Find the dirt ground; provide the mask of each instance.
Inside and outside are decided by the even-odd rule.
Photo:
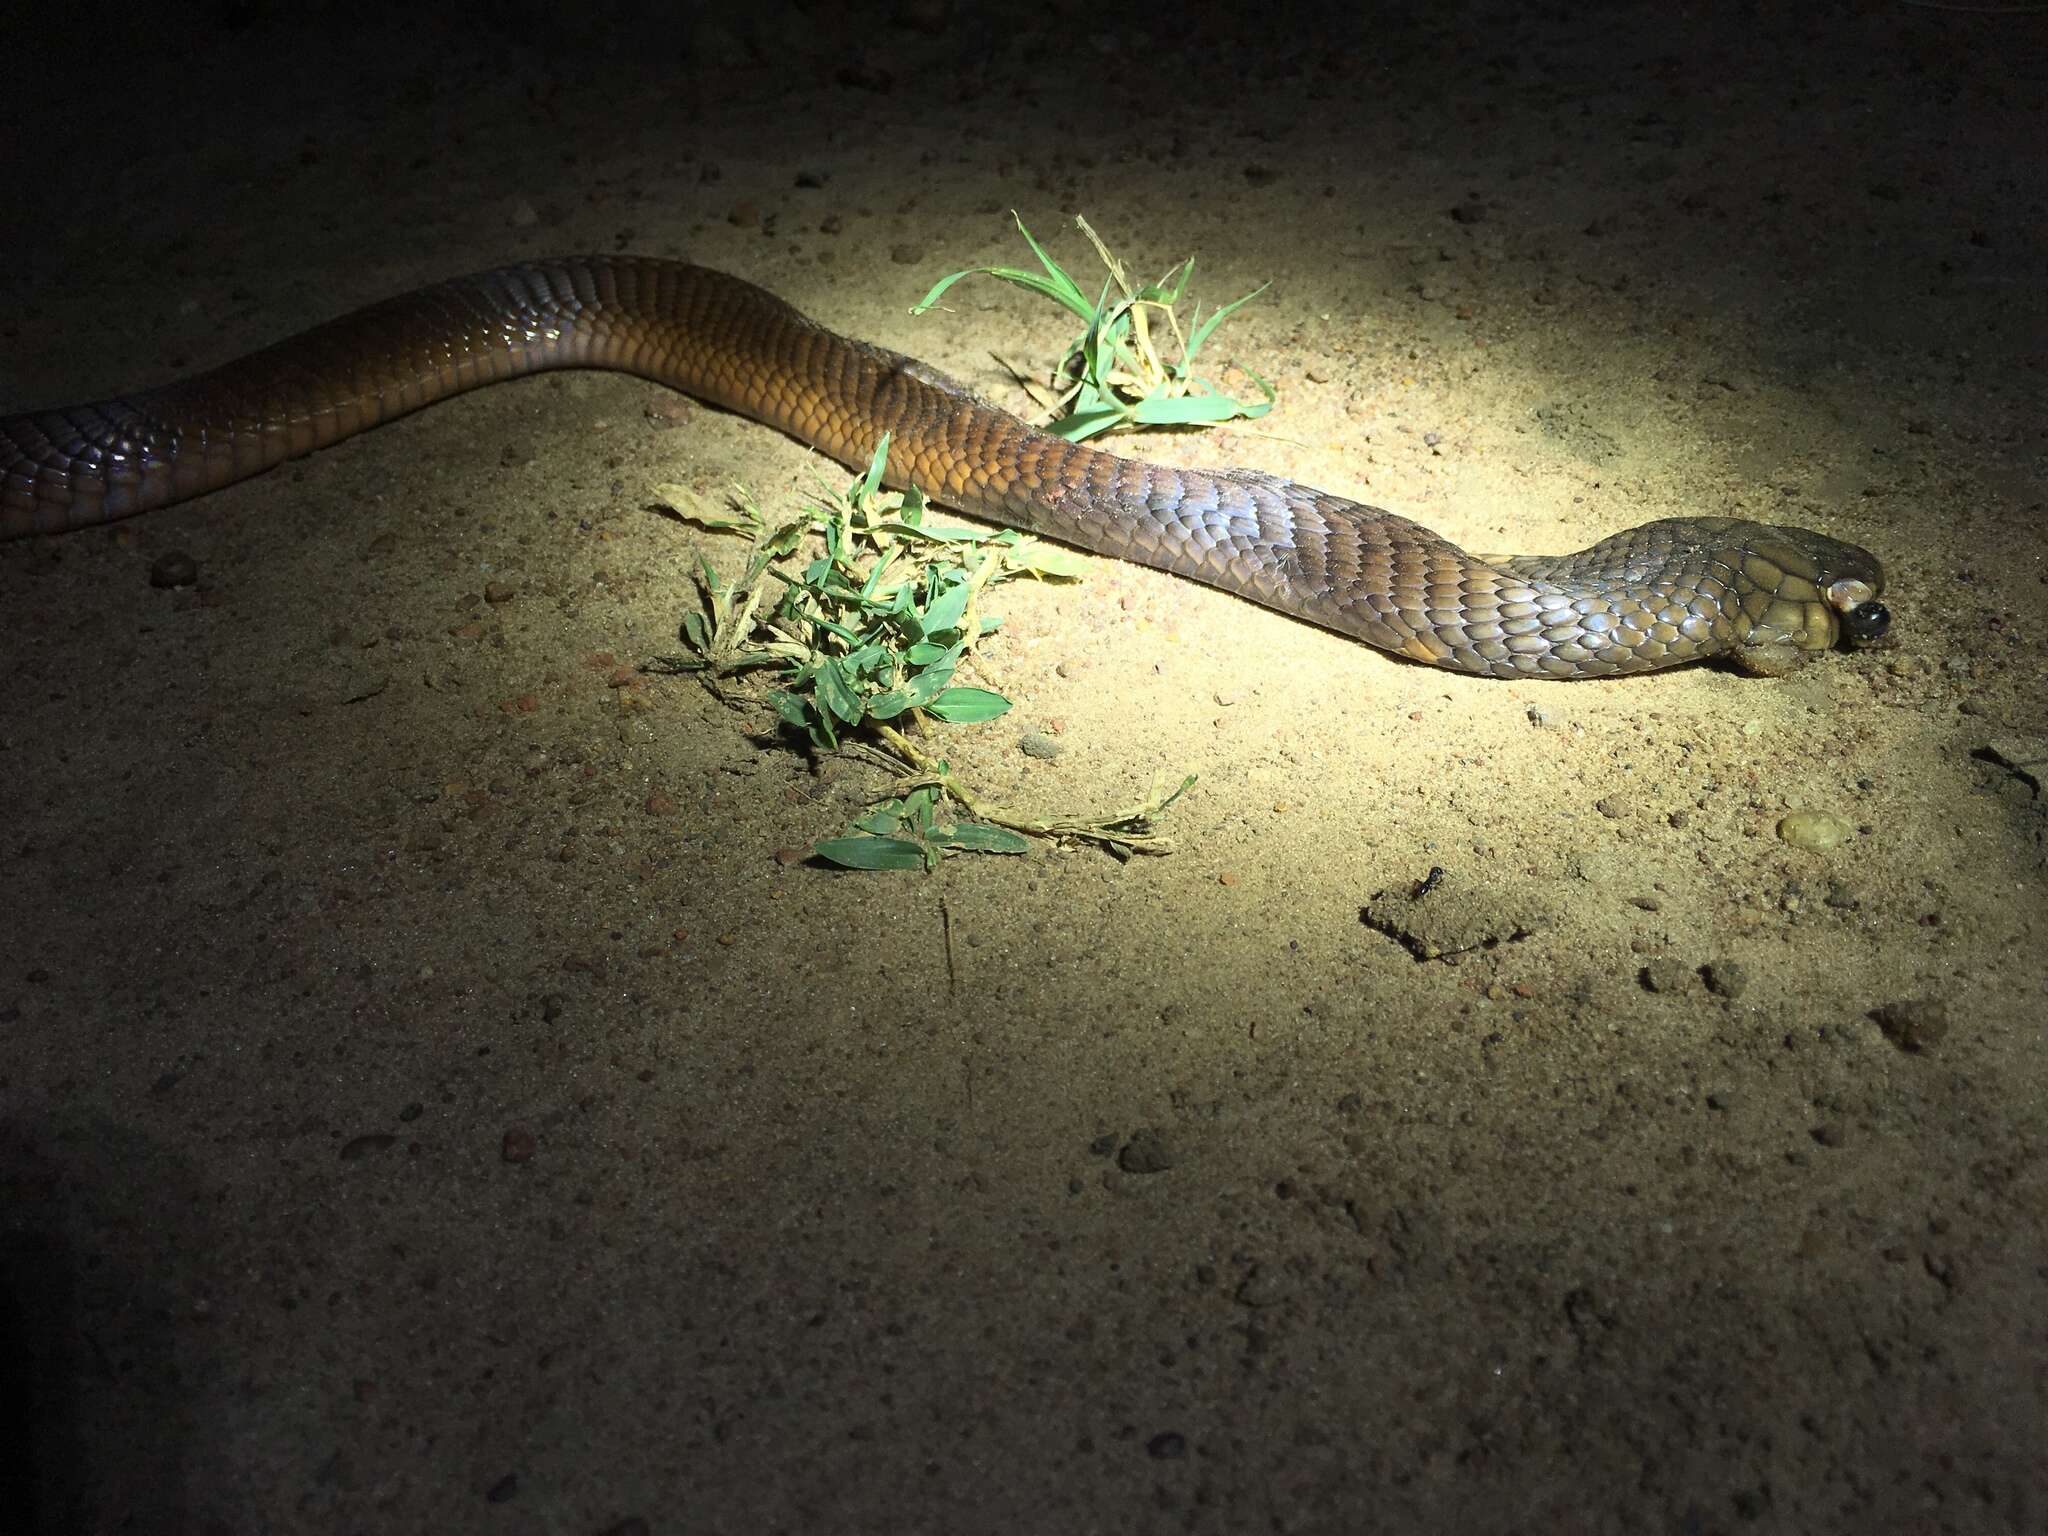
[[[1021,405],[995,361],[1057,355],[1065,318],[1015,289],[965,284],[949,313],[906,313],[938,275],[1023,255],[1008,210],[1085,272],[1077,212],[1147,272],[1194,252],[1209,302],[1272,283],[1219,337],[1282,394],[1262,428],[1115,443],[1126,454],[1255,467],[1400,510],[1481,551],[1571,549],[1645,518],[1705,510],[1809,524],[1885,560],[1895,638],[1771,682],[1708,666],[1613,682],[1513,684],[1434,672],[1170,577],[1096,559],[1081,585],[1006,590],[989,671],[1018,707],[943,747],[997,796],[1044,808],[1113,806],[1190,771],[1171,856],[1120,861],[1082,847],[948,861],[931,876],[839,874],[791,854],[842,829],[886,779],[860,762],[815,761],[692,683],[630,670],[675,645],[697,551],[734,552],[647,510],[658,480],[794,497],[822,465],[775,432],[619,376],[555,375],[474,393],[208,499],[110,528],[1,546],[0,1319],[10,1529],[157,1532],[1986,1532],[2048,1529],[2048,959],[2044,959],[2048,433],[2048,18],[2038,6],[1441,4],[1380,18],[1281,5],[1232,16],[1058,4],[993,20],[947,2],[761,4],[616,19],[514,3],[479,21],[216,4],[171,32],[52,29],[9,58],[0,413],[87,399],[191,372],[412,284],[527,256],[620,249],[703,261]],[[1780,836],[1789,812],[1823,812],[1847,839],[1817,852]],[[197,584],[153,587],[152,566],[181,550]]]

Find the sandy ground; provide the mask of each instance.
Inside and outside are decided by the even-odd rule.
[[[0,411],[87,399],[205,366],[411,284],[528,255],[629,249],[718,265],[1014,402],[991,354],[1043,360],[1067,339],[1059,313],[992,284],[921,320],[905,311],[946,270],[1019,256],[1010,208],[1083,269],[1078,212],[1148,271],[1194,252],[1211,302],[1272,282],[1222,340],[1282,390],[1270,430],[1121,443],[1120,452],[1257,467],[1399,509],[1480,550],[1571,548],[1650,516],[1723,511],[1823,527],[1886,560],[1896,639],[1772,682],[1706,667],[1612,683],[1513,685],[1432,672],[1169,577],[1095,560],[1083,585],[1007,592],[989,666],[1018,708],[944,746],[998,795],[1041,807],[1113,805],[1188,771],[1173,856],[1122,862],[1083,848],[949,862],[930,877],[845,875],[777,856],[844,827],[881,775],[806,756],[689,682],[619,672],[673,645],[697,549],[732,551],[646,510],[657,480],[793,495],[820,466],[775,433],[622,377],[555,375],[465,397],[223,494],[114,528],[1,546],[0,1141],[6,1496],[38,1532],[2037,1531],[2048,1525],[2048,1063],[2042,1051],[2048,337],[2042,258],[2048,16],[1891,3],[1745,9],[1456,4],[1374,21],[1283,6],[1238,19],[1058,6],[992,23],[936,0],[865,12],[767,1],[717,16],[608,23],[516,4],[477,26],[245,5],[206,8],[174,33],[67,30],[10,57]],[[1780,840],[1795,809],[1847,823],[1829,852]],[[196,587],[151,586],[169,551],[196,561]],[[1456,951],[1420,961],[1367,913]]]

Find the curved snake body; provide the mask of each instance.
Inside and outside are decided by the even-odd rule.
[[[1108,454],[1043,433],[915,360],[835,334],[754,285],[706,268],[655,258],[576,257],[511,266],[434,285],[367,307],[200,376],[86,405],[0,417],[0,539],[81,528],[207,493],[447,396],[502,379],[568,366],[636,373],[776,427],[853,467],[865,466],[883,433],[891,434],[888,475],[967,512],[1204,581],[1421,662],[1497,676],[1585,677],[1642,671],[1721,654],[1757,671],[1780,672],[1801,655],[1882,630],[1881,567],[1866,551],[1807,530],[1711,516],[1649,522],[1570,556],[1478,559],[1402,516],[1250,470],[1183,470]]]

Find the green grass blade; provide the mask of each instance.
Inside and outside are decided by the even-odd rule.
[[[964,851],[1004,854],[1021,854],[1029,852],[1031,845],[1028,839],[1006,828],[978,822],[964,822],[934,828],[934,839],[948,848]]]
[[[1054,579],[1079,579],[1088,569],[1087,557],[1065,547],[1044,543],[1034,539],[1019,545],[1009,559],[1019,573]],[[984,620],[985,626],[992,622]]]
[[[1013,211],[1017,226],[1045,270],[1042,274],[1014,267],[982,266],[955,272],[940,280],[910,312],[913,316],[925,314],[952,285],[970,275],[986,275],[1024,288],[1059,303],[1085,320],[1091,319],[1094,313],[1078,286],[1031,234]]]
[[[988,540],[991,536],[985,532],[960,526],[943,525],[907,524],[901,521],[890,520],[874,524],[875,532],[895,535],[937,543],[968,543]]]
[[[828,713],[849,725],[858,722],[864,712],[862,703],[854,690],[843,664],[843,658],[833,658],[818,668],[813,681],[818,701]]]
[[[926,707],[931,714],[949,723],[959,724],[980,723],[997,718],[1013,707],[1008,699],[990,690],[963,686],[948,688],[936,695]]]
[[[892,435],[885,431],[872,456],[870,464],[861,482],[861,489],[856,499],[872,499],[882,484]],[[835,559],[839,557],[839,550],[834,550]]]
[[[972,586],[963,576],[947,588],[921,614],[921,628],[925,634],[946,634],[958,628],[972,594]]]
[[[918,843],[896,837],[856,836],[822,840],[813,845],[813,854],[845,868],[861,870],[923,870],[930,865],[926,849]]]
[[[1080,442],[1111,429],[1129,419],[1128,412],[1122,407],[1099,407],[1073,413],[1052,424],[1047,430],[1069,441]]]
[[[869,813],[857,819],[853,824],[855,828],[878,836],[892,835],[901,819],[903,803],[901,799],[890,799],[878,803]]]
[[[871,695],[866,704],[868,717],[881,721],[893,720],[918,702],[907,688],[895,688]]]
[[[1184,361],[1191,364],[1202,345],[1221,322],[1243,305],[1262,294],[1272,285],[1268,282],[1215,311],[1206,321],[1201,321],[1192,331],[1185,350]]]
[[[1086,317],[1093,313],[1076,283],[1047,252],[1023,223],[1020,216],[1013,210],[1013,218],[1020,232],[1045,269],[1053,296],[1072,310]]]
[[[1195,262],[1192,256],[1167,273],[1155,283],[1149,283],[1142,288],[1137,296],[1140,301],[1154,303],[1170,308],[1178,305],[1184,297],[1192,277]]]
[[[1235,419],[1256,419],[1270,412],[1272,401],[1246,403],[1225,395],[1188,395],[1176,397],[1153,397],[1139,403],[1132,412],[1132,419],[1144,425],[1213,425]]]

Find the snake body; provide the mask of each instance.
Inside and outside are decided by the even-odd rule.
[[[833,333],[759,287],[710,269],[659,258],[585,256],[521,264],[439,283],[366,307],[204,374],[99,402],[0,418],[0,539],[82,528],[211,492],[407,412],[483,384],[559,367],[598,368],[637,374],[773,426],[850,466],[865,466],[885,431],[891,439],[888,474],[964,511],[1203,581],[1421,662],[1495,676],[1580,677],[1636,672],[1722,654],[1755,671],[1781,672],[1801,655],[1882,631],[1881,567],[1867,551],[1807,530],[1711,516],[1649,522],[1569,556],[1478,559],[1405,517],[1250,470],[1191,471],[1120,457],[1046,434],[913,359]]]

